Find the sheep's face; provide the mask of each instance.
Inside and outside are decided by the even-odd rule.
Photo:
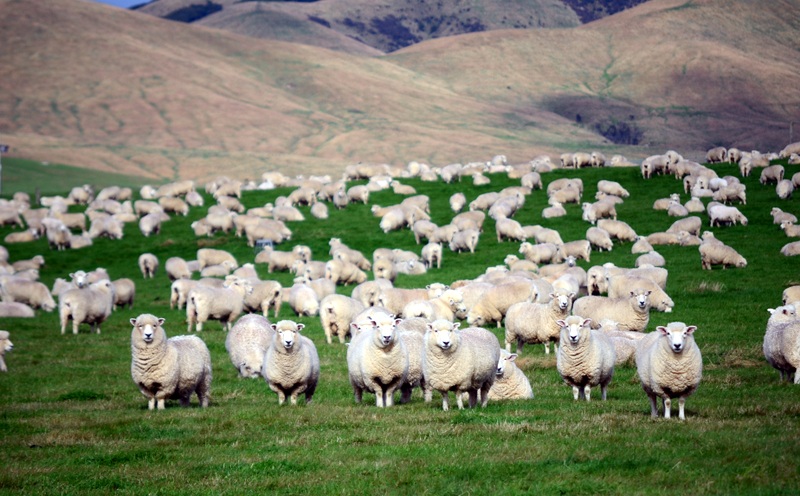
[[[671,323],[668,327],[660,326],[656,329],[660,332],[667,338],[671,349],[674,353],[679,354],[686,348],[687,342],[693,334],[696,329],[696,326],[686,326],[681,323]]]
[[[503,377],[508,363],[513,361],[517,358],[518,354],[511,354],[505,351],[506,350],[501,350],[501,355],[498,361],[496,372],[496,377]]]
[[[428,325],[429,332],[433,332],[436,340],[436,345],[443,350],[448,350],[452,348],[458,338],[457,333],[459,325],[457,322],[455,324],[441,320],[440,320]]]
[[[290,350],[296,342],[297,338],[297,331],[294,329],[281,329],[277,331],[277,340],[285,349]]]
[[[485,324],[486,320],[482,315],[475,313],[469,313],[467,316],[467,321],[468,325],[473,326],[481,327]]]
[[[588,334],[591,321],[590,319],[585,319],[570,317],[565,320],[558,320],[557,322],[561,327],[561,341],[569,344],[576,347],[581,341],[582,337]]]
[[[651,291],[631,291],[630,296],[635,299],[636,306],[640,309],[644,310],[649,307],[650,303],[649,298]]]
[[[142,316],[129,320],[134,327],[134,330],[139,333],[140,338],[146,343],[149,344],[155,340],[158,328],[162,326],[165,321],[165,318],[152,318],[152,316]]]
[[[571,302],[571,298],[570,295],[560,294],[551,294],[551,298],[555,301],[559,308],[562,312],[568,310]],[[569,293],[572,295],[575,293]]]
[[[0,331],[0,353],[9,352],[13,350],[13,344],[9,338],[9,333],[6,331]]]
[[[394,316],[390,316],[386,319],[381,318],[379,323],[375,318],[370,321],[371,325],[376,329],[376,335],[379,345],[383,347],[388,346],[394,342],[396,338],[396,325],[402,321],[399,319],[394,319]]]

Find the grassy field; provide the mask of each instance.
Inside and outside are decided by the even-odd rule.
[[[130,318],[146,312],[165,317],[169,336],[186,333],[184,312],[169,309],[169,281],[162,269],[154,279],[143,280],[135,262],[140,254],[149,250],[163,261],[171,255],[193,259],[198,248],[208,246],[229,249],[242,264],[255,258],[243,239],[228,235],[195,239],[188,224],[206,213],[203,207],[166,223],[160,235],[144,239],[135,225],[127,225],[123,241],[97,240],[91,248],[53,253],[44,241],[8,247],[12,261],[43,253],[47,261],[40,278],[48,285],[76,270],[105,267],[113,278],[130,277],[138,284],[134,308],[115,311],[98,336],[84,327],[78,335],[60,335],[57,313],[38,313],[35,319],[1,319],[0,328],[10,330],[16,349],[5,357],[10,371],[0,376],[0,494],[246,494],[269,491],[290,494],[663,494],[798,494],[799,490],[800,388],[778,382],[778,374],[764,362],[761,345],[769,308],[780,305],[782,289],[800,282],[800,259],[780,256],[779,250],[788,240],[770,218],[772,205],[800,215],[797,200],[779,202],[772,186],[761,186],[756,175],[747,179],[748,204],[740,207],[750,221],[749,225],[714,229],[716,236],[737,249],[750,262],[745,269],[701,271],[697,247],[659,247],[670,271],[667,291],[676,303],[673,314],[652,313],[649,329],[675,320],[697,325],[696,339],[704,356],[704,378],[696,394],[687,400],[687,421],[650,419],[648,402],[632,367],[617,368],[606,401],[576,402],[555,369],[555,358],[538,346],[527,346],[518,360],[536,392],[533,400],[490,404],[486,409],[441,411],[440,398],[426,405],[417,391],[409,404],[377,410],[372,394],[356,405],[347,378],[344,345],[326,345],[318,318],[300,318],[321,354],[322,377],[312,405],[282,408],[263,380],[240,380],[225,351],[225,333],[217,322],[207,324],[201,336],[211,350],[213,364],[212,403],[208,409],[168,402],[166,410],[152,412],[130,377]],[[308,215],[305,222],[289,224],[295,234],[290,244],[310,245],[317,260],[327,260],[328,240],[334,236],[371,257],[373,249],[385,246],[419,250],[409,230],[382,234],[367,205],[353,205],[322,222]],[[618,180],[632,195],[617,211],[640,235],[666,229],[675,219],[651,209],[654,200],[682,190],[682,184],[669,176],[643,181],[635,169],[557,171],[544,176],[545,184],[561,176],[583,178],[586,198],[593,197],[600,178]],[[520,248],[518,243],[496,243],[493,222],[488,219],[475,255],[445,253],[443,267],[420,276],[400,276],[397,286],[410,287],[476,277]],[[406,181],[431,198],[432,221],[443,225],[453,216],[447,204],[450,195],[461,190],[469,197],[518,183],[494,174],[491,185],[474,188],[469,180],[451,185]],[[587,228],[577,205],[569,205],[567,218],[542,220],[545,194],[536,190],[516,217],[523,224],[540,224],[558,229],[565,241],[582,238]],[[631,267],[636,257],[625,242],[611,252],[593,253],[590,266],[608,262]],[[290,191],[246,192],[242,201],[249,207],[258,206]],[[389,191],[373,194],[371,204],[389,205],[401,199]],[[67,192],[73,184],[60,179],[41,190]],[[291,274],[269,274],[259,265],[260,276],[290,284]],[[731,165],[717,166],[720,175],[737,173]],[[295,318],[285,304],[280,318]],[[15,185],[7,181],[2,190],[7,197]],[[799,169],[789,165],[787,177]],[[494,329],[502,342],[503,329]],[[352,286],[338,289],[348,295]]]

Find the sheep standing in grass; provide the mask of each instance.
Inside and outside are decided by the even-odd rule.
[[[10,340],[10,333],[4,330],[0,330],[0,372],[8,372],[7,366],[4,359],[5,353],[13,350],[13,344]]]
[[[673,322],[665,326],[658,326],[657,330],[647,335],[637,343],[636,360],[637,372],[644,390],[650,400],[651,408],[651,417],[656,418],[658,414],[657,398],[662,397],[665,418],[670,418],[671,402],[672,398],[679,398],[679,419],[685,420],[684,410],[686,398],[696,390],[702,377],[702,356],[693,336],[697,326],[688,326],[682,322]]]
[[[565,383],[572,387],[574,400],[584,399],[590,401],[592,387],[600,386],[602,400],[607,400],[607,388],[613,376],[616,359],[615,350],[609,338],[603,333],[590,327],[591,321],[577,315],[573,315],[557,322],[560,327],[560,344],[557,354],[557,369]]]
[[[647,290],[636,289],[628,292],[628,296],[617,298],[609,298],[598,296],[587,296],[577,299],[573,305],[573,314],[582,316],[591,321],[593,327],[598,328],[601,321],[607,319],[617,322],[619,329],[642,332],[646,328],[649,322],[649,312],[651,305],[650,297],[651,291]]]
[[[443,320],[437,320],[427,325],[422,365],[427,395],[434,390],[441,392],[443,400],[442,407],[446,412],[449,408],[449,391],[455,391],[458,408],[463,409],[462,393],[467,392],[469,396],[469,407],[474,407],[477,402],[478,392],[480,392],[482,406],[486,406],[489,398],[488,393],[496,379],[496,370],[500,355],[499,342],[494,334],[482,328],[476,327],[459,330],[459,324]],[[425,400],[431,400],[428,395]]]
[[[159,263],[158,258],[154,254],[150,253],[145,253],[139,256],[138,263],[139,267],[142,274],[143,278],[153,278],[155,274],[158,269]]]
[[[244,306],[244,299],[247,294],[252,291],[252,286],[245,279],[234,278],[225,281],[222,288],[199,286],[190,290],[187,297],[186,306],[186,311],[188,326],[187,332],[191,332],[196,323],[196,332],[202,331],[203,325],[207,320],[219,320],[225,329],[230,331],[233,323],[242,313]]]
[[[408,351],[397,330],[397,326],[401,321],[390,314],[375,312],[368,317],[369,321],[368,325],[354,324],[358,330],[347,351],[347,363],[350,382],[353,388],[356,404],[361,402],[364,390],[376,395],[376,406],[381,408],[393,406],[394,402],[393,396],[395,391],[401,388],[407,381],[409,365]]]
[[[248,378],[256,378],[261,376],[265,354],[271,343],[273,334],[270,321],[261,315],[253,314],[248,314],[239,319],[226,336],[225,347],[232,363],[239,373],[239,377]]]
[[[79,324],[84,323],[91,325],[97,334],[101,334],[101,324],[111,315],[115,299],[112,282],[105,279],[93,283],[86,287],[67,290],[59,296],[59,313],[61,328],[61,334],[65,334],[68,320],[73,319],[73,333],[78,334]]]
[[[346,335],[350,333],[350,326],[355,316],[365,310],[365,305],[358,300],[343,295],[331,294],[322,299],[319,311],[322,327],[328,344],[332,344],[332,338],[334,335],[338,336],[339,342],[344,344]]]
[[[723,269],[729,266],[733,267],[742,268],[746,267],[747,263],[746,259],[730,246],[719,243],[702,242],[699,246],[699,250],[701,258],[701,265],[703,270],[711,270],[713,265],[722,265]]]
[[[516,303],[509,308],[506,315],[505,348],[510,353],[512,343],[516,341],[517,345],[517,353],[521,352],[524,344],[544,343],[546,355],[550,353],[550,342],[557,342],[560,334],[561,327],[557,322],[569,316],[575,294],[561,290],[557,290],[550,294],[550,299],[549,303],[525,302]]]
[[[168,339],[162,326],[166,320],[150,314],[142,314],[130,320],[132,326],[131,343],[132,359],[131,370],[132,378],[148,401],[148,409],[164,409],[166,399],[178,398],[182,407],[189,406],[191,394],[196,393],[201,407],[207,407],[210,399],[210,389],[212,378],[211,359],[209,351],[204,342],[197,336],[176,336]]]
[[[270,326],[274,332],[272,341],[264,357],[262,374],[271,389],[278,395],[279,405],[283,405],[288,395],[291,405],[296,405],[298,395],[305,393],[306,404],[311,402],[318,383],[320,372],[320,360],[314,343],[308,338],[299,333],[305,328],[303,324],[287,320],[283,320]]]
[[[800,322],[797,318],[795,306],[791,305],[785,305],[774,309],[768,309],[771,315],[768,321],[763,342],[763,353],[768,363],[779,372],[781,381],[787,380],[792,381],[796,384],[800,384]]]

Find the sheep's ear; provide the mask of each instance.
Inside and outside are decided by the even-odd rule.
[[[771,314],[773,314],[776,310],[777,309],[769,308],[766,310]]]
[[[428,331],[432,331],[433,329],[432,325],[430,324],[432,323],[426,323],[426,330]]]
[[[691,335],[692,335],[697,328],[696,326],[688,326],[685,330],[686,334]]]
[[[557,294],[555,292],[551,292],[550,294],[549,292],[549,295],[551,299],[555,299],[557,298]]]
[[[350,324],[351,332],[356,333],[361,329],[357,323],[352,323]]]
[[[568,296],[570,298],[574,298],[576,295],[576,293],[574,292],[570,292]]]
[[[277,332],[277,325],[274,323],[270,324],[270,326],[272,330]]]
[[[459,329],[461,324],[460,322],[456,322],[452,324],[451,329],[454,330],[454,331]]]
[[[653,292],[649,290],[644,293],[646,297],[647,296],[648,296]]]
[[[396,326],[403,322],[403,319],[398,318],[394,320],[394,325]]]
[[[131,325],[135,326],[136,324],[137,319],[135,318],[131,318],[130,321]]]
[[[659,326],[655,329],[658,331],[662,334],[664,335],[668,335],[668,330],[666,327],[662,326]]]
[[[295,326],[297,327],[297,331],[301,331],[305,328],[305,324],[299,323]]]
[[[516,354],[510,354],[507,358],[508,361],[515,361],[515,359],[519,356]]]
[[[158,321],[158,325],[161,326],[164,324],[165,320],[165,318],[159,318]]]
[[[630,296],[636,296],[636,293],[634,291],[630,291]]]
[[[588,327],[591,325],[592,321],[591,319],[587,318],[588,319],[584,319],[581,324],[582,327]]]
[[[565,321],[560,319],[555,322],[561,327],[567,327],[567,325]]]

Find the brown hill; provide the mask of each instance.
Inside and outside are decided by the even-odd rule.
[[[302,45],[253,39],[202,27],[171,22],[90,2],[6,0],[0,2],[0,27],[3,49],[0,54],[0,139],[12,145],[13,155],[159,178],[205,178],[221,172],[246,177],[268,168],[307,172],[333,171],[355,161],[404,162],[415,158],[436,163],[485,159],[495,153],[505,153],[515,160],[526,160],[536,153],[549,150],[566,135],[586,143],[600,143],[596,136],[549,112],[497,102],[485,102],[454,92],[443,81],[415,73],[388,60],[355,56]]]

